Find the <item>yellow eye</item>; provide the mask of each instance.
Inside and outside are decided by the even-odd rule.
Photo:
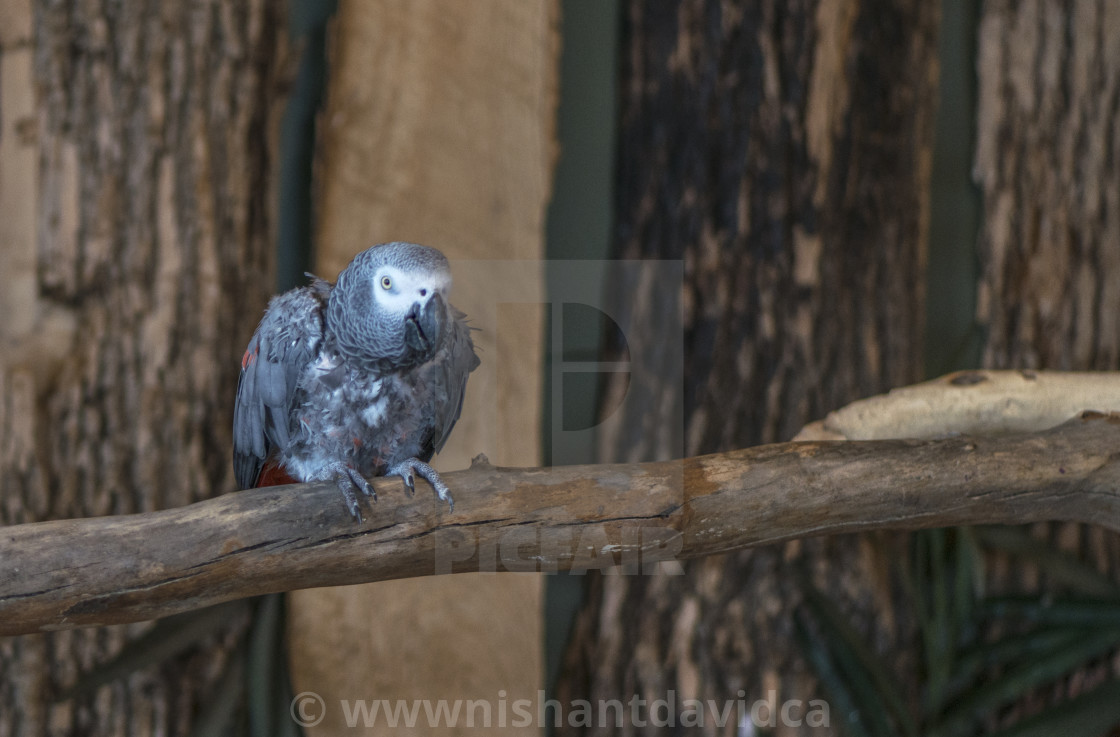
[[[392,285],[392,279],[388,276],[383,276],[380,282],[382,287],[386,290],[391,289]]]

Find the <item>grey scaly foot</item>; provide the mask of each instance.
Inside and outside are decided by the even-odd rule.
[[[342,463],[336,463],[331,466],[335,482],[343,496],[350,514],[359,522],[363,521],[359,508],[357,496],[358,491],[376,501],[377,499],[376,493],[369,481],[354,469]]]
[[[449,506],[449,512],[453,511],[453,501],[448,487],[442,480],[436,470],[428,464],[416,458],[409,458],[390,467],[385,475],[392,476],[400,476],[404,482],[410,497],[414,490],[414,473],[429,482],[440,499],[447,502]]]

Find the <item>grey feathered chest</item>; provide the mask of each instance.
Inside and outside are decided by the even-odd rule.
[[[413,457],[428,462],[436,450],[434,440],[437,422],[450,393],[444,383],[440,364],[448,360],[447,351],[438,352],[432,360],[409,371],[380,375],[352,367],[333,350],[325,349],[305,370],[299,380],[290,443],[281,451],[280,460],[293,476],[306,481],[332,479],[332,462],[340,459],[366,477],[381,475],[401,460]]]

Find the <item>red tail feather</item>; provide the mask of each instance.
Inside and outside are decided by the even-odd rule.
[[[263,467],[259,475],[256,485],[257,488],[272,486],[295,484],[300,482],[289,474],[274,460],[269,460]]]

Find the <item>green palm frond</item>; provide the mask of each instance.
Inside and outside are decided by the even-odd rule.
[[[1054,548],[1018,528],[979,527],[920,531],[911,535],[908,559],[899,563],[896,578],[909,599],[922,654],[915,673],[897,674],[870,648],[838,606],[802,575],[799,582],[804,599],[796,613],[795,630],[803,653],[844,719],[837,725],[842,735],[917,734],[952,737],[978,734],[1002,710],[1045,688],[1048,693],[1064,693],[1066,678],[1078,670],[1102,664],[1120,647],[1120,586],[1077,557]],[[999,737],[1028,737],[1045,734],[1099,735],[1120,724],[1120,680],[1113,678],[1007,726]],[[1033,591],[992,597],[983,590],[985,550],[1036,567],[1047,585],[1045,595]],[[920,688],[921,698],[908,706],[898,677]]]

